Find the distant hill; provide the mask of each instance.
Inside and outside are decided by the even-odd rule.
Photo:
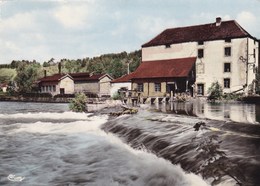
[[[61,63],[61,72],[64,73],[87,72],[91,73],[91,72],[99,74],[100,73],[109,73],[112,77],[117,78],[127,73],[128,69],[128,63],[129,65],[129,71],[132,72],[138,67],[141,61],[141,49],[130,53],[125,52],[109,54],[105,54],[100,56],[91,58],[76,59],[63,59],[57,62],[53,57],[48,61],[43,62],[41,66],[41,70],[39,76],[39,77],[43,76],[44,69],[45,71],[46,69],[47,75],[51,75],[59,72],[58,64]],[[7,82],[13,80],[16,75],[16,68],[22,63],[26,63],[27,65],[38,64],[40,65],[40,63],[35,61],[22,60],[22,61],[13,60],[10,64],[0,64],[0,82]]]
[[[47,75],[49,75],[54,74],[59,72],[58,64],[61,63],[61,72],[64,73],[87,72],[91,72],[99,74],[102,73],[107,73],[111,75],[112,77],[117,78],[127,73],[128,67],[128,62],[129,64],[129,71],[132,72],[138,67],[141,61],[141,51],[140,50],[133,52],[129,53],[125,52],[113,54],[105,54],[98,57],[78,59],[76,60],[67,59],[63,59],[58,62],[44,62],[43,65],[43,69],[47,71]]]

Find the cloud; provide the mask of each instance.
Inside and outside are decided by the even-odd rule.
[[[91,11],[90,3],[82,2],[84,3],[79,2],[77,3],[64,3],[60,6],[55,9],[54,8],[53,14],[54,18],[65,27],[68,28],[81,28],[87,25],[88,25],[87,22],[90,15]]]
[[[6,19],[2,19],[1,22],[0,31],[6,30],[8,28],[10,30],[27,30],[33,28],[35,28],[35,25],[36,21],[34,15],[31,13],[25,12],[27,13],[22,13],[16,14],[13,16]]]
[[[237,16],[236,20],[243,25],[248,26],[255,24],[257,20],[255,16],[250,12],[246,11],[242,11],[244,12],[239,13]]]
[[[259,33],[259,30],[258,29],[260,26],[258,19],[254,14],[248,11],[243,11],[239,13],[236,18],[237,22],[250,33],[252,34],[253,33]],[[257,35],[256,37],[258,37]]]
[[[175,26],[176,24],[173,18],[168,20],[167,19],[163,19],[159,17],[145,16],[141,17],[140,17],[135,24],[136,30],[137,28],[138,37],[142,39],[147,39],[147,37],[153,37],[161,32],[167,28],[171,28]]]

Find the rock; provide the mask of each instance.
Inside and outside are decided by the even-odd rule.
[[[136,114],[138,111],[139,110],[135,108],[131,108],[124,106],[122,106],[123,110],[124,111],[116,112],[112,112],[111,111],[110,116],[118,116],[126,114]]]
[[[204,122],[200,121],[202,122],[198,122],[192,127],[195,128],[195,131],[199,131],[200,127],[202,126],[206,126],[205,122]]]

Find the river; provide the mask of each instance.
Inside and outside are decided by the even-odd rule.
[[[244,185],[260,185],[259,177],[260,167],[260,131],[258,116],[258,106],[241,104],[227,105],[197,104],[143,105],[142,104],[137,115],[128,115],[112,118],[103,113],[73,113],[69,111],[67,104],[0,102],[0,185],[23,185],[27,186],[56,185],[121,186],[191,186],[216,185],[234,185],[238,182]],[[206,126],[202,126],[197,132],[193,127],[197,122],[204,122]],[[242,115],[243,111],[249,114]],[[228,112],[228,107],[232,109]]]

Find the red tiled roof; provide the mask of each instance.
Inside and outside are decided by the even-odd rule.
[[[140,65],[133,74],[131,78],[131,79],[135,79],[156,78],[166,78],[187,77],[189,74],[196,61],[196,57],[192,57],[188,58],[172,59],[164,60],[150,61],[142,62]]]
[[[108,75],[106,74],[95,74],[91,75],[88,73],[71,73],[73,74],[69,74],[73,77],[74,81],[99,81],[101,77],[102,78],[104,76]],[[109,74],[108,76],[110,77]]]
[[[73,79],[75,81],[99,81],[99,79],[103,76],[108,75],[106,74],[97,74],[91,75],[88,73],[72,73],[68,74],[55,74],[51,76],[47,76],[38,80],[39,83],[45,82],[43,83],[50,82],[57,82],[61,80],[61,78],[65,77],[67,75]],[[110,77],[109,74],[108,76]]]
[[[236,21],[232,20],[230,21],[222,21],[220,26],[216,26],[216,23],[192,26],[175,28],[167,29],[165,30],[157,36],[150,41],[141,46],[143,47],[147,47],[154,46],[171,44],[187,42],[205,41],[216,40],[224,39],[229,38],[235,38],[252,37],[249,33],[244,30]]]
[[[90,75],[89,80],[98,80],[103,76],[106,74],[95,74],[91,76]]]
[[[47,76],[43,78],[39,79],[39,82],[54,82],[58,81],[64,76],[66,75],[64,74],[55,74],[51,76]]]
[[[118,78],[111,81],[111,83],[117,83],[130,82],[132,77],[133,77],[133,73],[134,75],[133,71],[132,73],[124,75],[123,76]]]
[[[1,85],[0,83],[0,87],[2,87],[3,88],[8,86],[8,84],[6,83],[2,83]]]
[[[72,78],[76,81],[85,81],[89,79],[90,75],[89,73],[84,72],[82,73],[72,73],[68,74],[72,77],[74,77]]]

